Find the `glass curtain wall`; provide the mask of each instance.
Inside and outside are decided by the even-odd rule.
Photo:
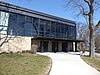
[[[73,26],[65,24],[52,21],[41,19],[33,17],[23,15],[12,13],[10,13],[9,18],[9,24],[8,22],[9,26],[9,34],[12,33],[13,35],[22,36],[29,36],[33,37],[37,36],[36,37],[40,36],[43,37],[56,38],[60,38],[75,39],[76,37],[76,26]]]
[[[76,33],[76,27],[74,26],[69,25],[55,22],[51,21],[47,21],[47,20],[40,19],[39,30],[39,36],[45,37],[58,38],[62,38],[75,39]]]
[[[9,32],[8,30],[9,34],[11,34],[17,36],[29,36],[34,37],[32,36],[37,36],[38,30],[38,19],[36,18],[31,17],[23,15],[12,13],[10,13],[9,18],[9,24],[8,22],[9,26]]]

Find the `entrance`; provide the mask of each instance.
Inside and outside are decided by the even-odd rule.
[[[48,52],[48,41],[40,41],[40,48],[41,52]]]
[[[52,52],[58,52],[58,44],[60,43],[56,42],[52,42]]]
[[[62,42],[62,51],[64,52],[68,52],[68,43],[66,42]]]

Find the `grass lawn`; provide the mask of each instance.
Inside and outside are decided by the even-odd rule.
[[[100,57],[92,58],[91,58],[88,56],[82,56],[81,58],[87,63],[96,69],[100,72]]]
[[[30,54],[32,55],[18,54],[1,54],[0,57],[0,75],[45,75],[50,68],[49,68],[51,63],[51,59],[50,58],[46,56],[36,55]]]

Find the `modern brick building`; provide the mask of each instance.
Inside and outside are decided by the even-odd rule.
[[[11,40],[9,45],[7,42],[6,45],[5,45],[1,48],[6,50],[3,51],[11,50],[16,52],[18,49],[18,51],[25,50],[30,50],[33,44],[38,46],[38,51],[43,52],[57,52],[61,51],[65,52],[72,51],[77,51],[77,42],[80,42],[80,40],[77,40],[76,37],[76,26],[75,22],[70,20],[54,16],[46,14],[32,10],[31,10],[14,5],[8,3],[2,2],[0,2],[0,29],[4,28],[2,29],[4,30],[0,31],[1,34],[6,34],[10,35],[15,36],[14,40]],[[6,48],[9,46],[10,49]],[[18,39],[20,38],[21,40]],[[12,43],[13,45],[10,44]],[[17,44],[16,42],[17,40]],[[14,45],[16,46],[13,46]]]

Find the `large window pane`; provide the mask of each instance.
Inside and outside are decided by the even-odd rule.
[[[39,19],[37,18],[33,18],[33,25],[35,30],[34,30],[38,35],[38,29],[39,31],[38,27],[39,23]]]
[[[45,31],[44,33],[45,29],[44,31],[45,28],[46,22],[45,20],[40,20],[39,33],[40,36],[44,36],[45,35]]]
[[[61,26],[61,37],[64,38],[66,37],[65,25],[63,23]]]
[[[50,37],[50,28],[51,24],[50,21],[46,21],[45,31],[45,35],[46,37]]]
[[[8,33],[16,36],[17,34],[18,36],[18,30],[19,32],[18,28],[19,30],[18,21],[18,15],[14,13],[10,13],[9,16],[9,21],[8,25],[9,25]]]
[[[37,34],[37,29],[36,24],[34,24],[35,19],[31,17],[27,16],[26,17],[25,30],[25,35],[28,36],[36,36]]]
[[[52,37],[56,37],[56,23],[55,22],[51,22],[51,35]]]
[[[8,20],[9,18],[9,13],[4,12],[0,11],[0,33],[5,34],[7,34]]]
[[[25,16],[21,15],[18,15],[18,25],[20,28],[24,28],[25,20]]]
[[[57,23],[56,28],[56,37],[60,38],[61,37],[60,28],[61,27],[60,23]]]

